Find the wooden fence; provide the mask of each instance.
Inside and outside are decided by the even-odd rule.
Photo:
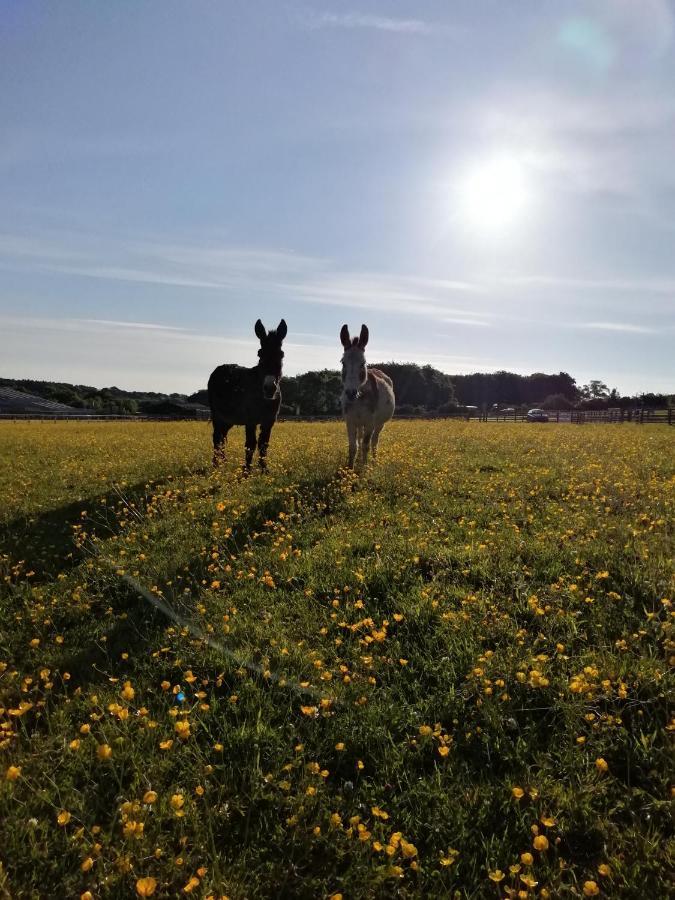
[[[141,415],[105,414],[88,415],[84,414],[69,414],[61,415],[52,413],[48,414],[24,413],[0,413],[0,421],[26,421],[49,422],[72,421],[110,421],[149,422],[158,421],[162,422],[173,421],[208,421],[210,417],[201,415],[195,416],[145,416]]]
[[[648,409],[644,408],[636,409],[626,409],[614,408],[606,410],[545,410],[549,422],[577,424],[619,424],[627,422],[632,422],[638,424],[664,424],[671,425],[675,424],[675,410],[671,408]],[[482,414],[477,412],[473,417],[485,422],[508,421],[527,421],[527,411],[521,410],[514,410],[509,412],[494,410],[490,410]]]
[[[619,424],[626,423],[675,425],[675,408],[647,409],[571,410],[546,410],[549,423],[576,424]],[[0,421],[29,421],[46,422],[69,421],[125,421],[148,422],[189,421],[208,421],[208,416],[150,416],[113,414],[107,415],[66,414],[0,413]],[[396,414],[396,419],[453,419],[484,422],[528,422],[526,409],[514,410],[474,410],[437,415],[433,414]],[[278,421],[340,421],[340,415],[291,416],[282,415]]]

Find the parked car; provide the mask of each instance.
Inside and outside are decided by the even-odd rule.
[[[528,411],[526,418],[528,422],[548,422],[549,418],[545,410],[535,408]]]

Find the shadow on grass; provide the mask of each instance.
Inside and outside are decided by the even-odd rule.
[[[25,569],[34,571],[30,583],[39,583],[50,580],[76,566],[80,560],[74,536],[76,527],[81,526],[101,537],[111,536],[122,531],[114,510],[125,504],[137,504],[147,497],[149,481],[145,480],[130,486],[125,486],[123,494],[118,488],[111,488],[106,494],[77,500],[71,503],[36,515],[18,517],[8,522],[0,531],[0,554],[5,553],[14,561],[23,560]],[[165,482],[159,481],[151,485],[155,489]],[[86,509],[89,515],[81,516]]]

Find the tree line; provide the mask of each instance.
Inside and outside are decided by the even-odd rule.
[[[401,414],[446,414],[460,411],[468,406],[480,409],[539,406],[550,409],[604,409],[610,407],[660,407],[675,405],[675,395],[652,393],[636,396],[622,396],[599,379],[580,386],[569,373],[521,375],[505,371],[459,375],[448,375],[432,367],[408,363],[374,364],[392,378],[397,399],[397,411]],[[207,390],[200,390],[192,394],[128,391],[115,387],[104,388],[34,380],[0,378],[0,385],[79,408],[103,413],[157,415],[193,414],[202,406],[208,406]],[[336,415],[340,412],[341,377],[339,370],[320,370],[283,378],[283,414],[307,416]]]

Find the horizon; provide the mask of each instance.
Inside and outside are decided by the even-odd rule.
[[[285,375],[338,367],[341,324],[370,327],[369,358],[431,365],[447,374],[570,372],[580,385],[598,378],[624,395],[675,392],[675,253],[675,173],[671,162],[675,133],[675,5],[669,0],[594,0],[551,7],[505,7],[490,0],[456,9],[440,1],[258,3],[237,7],[152,0],[136,8],[29,0],[2,8],[0,78],[13,88],[0,95],[3,141],[0,158],[0,330],[4,336],[0,366],[15,378],[193,394],[219,363],[255,364],[257,346],[252,324],[259,316],[268,328],[287,320]]]
[[[54,381],[49,379],[15,378],[0,374],[0,381],[5,380],[17,383],[22,382],[33,382],[45,384],[65,384],[77,388],[93,389],[99,392],[107,390],[119,390],[125,393],[136,393],[149,395],[154,393],[169,397],[174,395],[188,397],[207,390],[206,385],[189,391],[171,391],[133,387],[129,388],[123,388],[116,384],[98,386],[93,384]],[[522,374],[510,372],[506,370],[495,370],[491,372],[482,372],[478,371],[463,373],[450,373],[439,370],[429,364],[415,363],[408,361],[378,360],[368,365],[373,366],[398,366],[402,367],[415,366],[422,368],[430,367],[435,371],[440,372],[450,378],[467,377],[478,375],[517,375],[523,378],[527,378],[539,376],[552,377],[559,375],[569,375],[578,390],[588,387],[588,383],[582,383],[570,373],[562,371],[558,372],[543,372],[539,371]],[[306,375],[315,374],[339,374],[340,369],[322,368],[324,369],[310,369],[291,375],[283,372],[281,388],[283,393],[283,381],[288,378],[300,378]],[[674,396],[673,392],[648,390],[637,394],[623,394],[618,390],[619,397],[624,398],[639,399],[642,395],[659,394],[666,396]],[[610,393],[615,389],[613,385],[605,383],[601,378],[595,380],[604,385]]]

